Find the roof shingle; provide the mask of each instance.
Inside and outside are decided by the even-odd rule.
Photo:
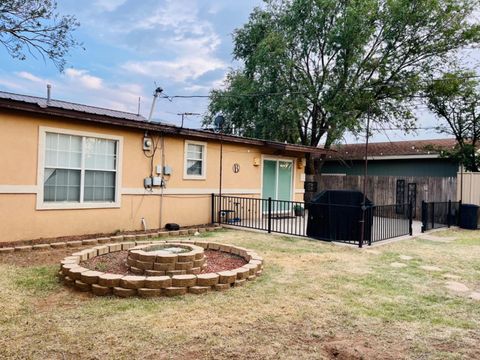
[[[456,140],[453,138],[449,138],[445,139],[421,140],[404,141],[368,143],[368,157],[400,156],[431,155],[439,153],[432,148],[453,148],[456,144]],[[360,160],[365,158],[365,144],[349,144],[347,145],[339,145],[333,148],[337,152],[336,156],[331,156],[332,159],[335,158],[347,160]]]

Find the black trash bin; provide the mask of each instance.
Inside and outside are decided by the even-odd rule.
[[[360,222],[362,218],[362,205],[364,198],[363,193],[358,191],[342,190],[325,190],[316,195],[308,205],[307,236],[323,240],[334,241],[339,241],[358,242],[360,238]],[[366,211],[364,239],[367,243],[371,236],[371,230],[373,222],[373,215],[371,210],[372,202],[366,198],[367,211]]]
[[[478,212],[479,206],[471,204],[463,204],[461,205],[460,214],[460,227],[464,229],[467,229],[476,230],[478,226]]]

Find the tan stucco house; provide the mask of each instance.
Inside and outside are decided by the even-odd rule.
[[[189,129],[147,121],[139,115],[43,98],[0,92],[0,242],[34,239],[38,238],[114,232],[119,231],[163,228],[166,223],[173,222],[184,226],[204,224],[211,222],[211,194],[220,192],[220,149],[222,149],[222,193],[246,197],[269,197],[285,200],[303,200],[304,162],[306,153],[323,154],[322,149],[219,134],[211,131]]]

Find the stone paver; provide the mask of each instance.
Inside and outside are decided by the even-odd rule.
[[[32,249],[35,250],[44,250],[49,249],[51,248],[50,244],[36,244],[32,246]]]
[[[169,287],[162,289],[162,294],[163,294],[170,297],[173,296],[185,295],[187,292],[187,288],[185,287]]]
[[[222,284],[229,284],[234,283],[237,277],[237,275],[235,272],[231,271],[224,271],[216,273],[219,275],[219,283]]]
[[[161,289],[151,288],[141,288],[137,290],[139,296],[144,298],[148,298],[161,296]]]
[[[109,287],[102,286],[97,284],[92,284],[91,286],[91,290],[94,295],[101,296],[106,296],[111,294],[112,293],[112,289]]]
[[[123,275],[115,274],[104,273],[104,274],[98,276],[98,284],[101,286],[114,288],[112,287],[118,287],[120,283],[120,279],[123,278]]]
[[[14,250],[20,252],[25,252],[30,251],[34,248],[33,247],[32,245],[27,245],[23,246],[18,246],[14,248]]]
[[[218,284],[219,279],[219,275],[214,273],[210,273],[206,274],[201,274],[197,275],[197,285],[200,286],[212,286]]]
[[[70,247],[78,247],[82,246],[82,242],[81,240],[77,240],[75,241],[71,241],[67,242],[67,246]]]
[[[457,275],[446,273],[448,274],[444,274],[443,277],[447,279],[457,280],[462,278],[461,277]]]
[[[197,281],[197,277],[194,275],[174,275],[172,278],[172,286],[175,287],[186,287],[195,286]]]
[[[63,248],[67,247],[67,243],[65,242],[54,242],[56,243],[51,243],[50,246],[55,249]]]
[[[173,286],[172,285],[172,278],[168,276],[148,276],[145,280],[145,288],[155,289],[159,289],[169,287]]]
[[[459,282],[453,281],[447,281],[446,284],[447,289],[457,292],[468,292],[470,289],[464,284]]]
[[[442,269],[436,266],[424,265],[418,267],[426,271],[431,271],[433,272],[442,271]]]
[[[473,292],[469,295],[469,299],[470,298],[474,300],[480,301],[480,292]]]
[[[394,262],[390,263],[390,266],[396,268],[402,268],[407,267],[407,264],[398,262]]]
[[[129,297],[134,296],[137,294],[137,290],[135,289],[129,289],[121,287],[114,287],[113,290],[113,294],[120,297]]]
[[[120,286],[124,288],[131,289],[138,289],[144,287],[145,280],[145,276],[133,276],[127,275],[120,279]]]
[[[192,293],[193,294],[203,294],[208,292],[212,289],[211,288],[210,286],[194,286],[188,288],[188,292]]]

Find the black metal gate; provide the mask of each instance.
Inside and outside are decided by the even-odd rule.
[[[415,219],[416,215],[416,208],[417,188],[417,184],[415,183],[409,183],[408,186],[408,201],[406,202],[413,204],[412,215]]]
[[[422,201],[422,233],[428,230],[446,227],[457,226],[459,225],[460,218],[460,214],[461,202],[454,202],[450,201],[446,202],[428,202]]]

